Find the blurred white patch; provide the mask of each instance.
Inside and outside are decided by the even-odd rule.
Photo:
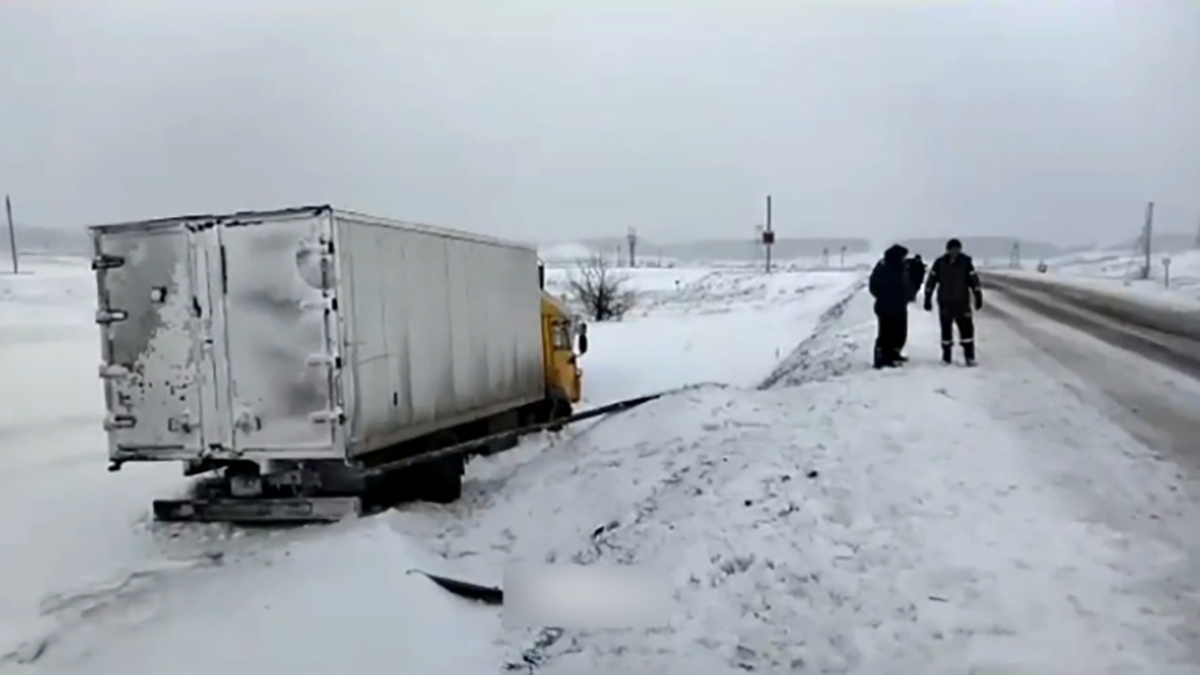
[[[612,628],[650,628],[667,626],[670,616],[668,577],[660,570],[651,567],[611,566],[546,565],[513,567],[505,571],[504,625],[512,628],[547,627],[599,629]]]

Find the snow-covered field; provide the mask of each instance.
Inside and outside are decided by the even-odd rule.
[[[136,673],[295,672],[501,673],[690,673],[1198,673],[1195,629],[1195,563],[1184,523],[1200,523],[1185,478],[1072,392],[1072,376],[997,321],[981,316],[980,369],[937,366],[935,320],[914,312],[907,368],[883,373],[867,369],[873,319],[857,273],[795,272],[764,277],[747,270],[647,270],[630,277],[641,298],[639,309],[621,323],[592,326],[591,350],[583,359],[588,397],[593,403],[699,381],[710,383],[469,465],[464,500],[450,506],[412,505],[366,521],[285,531],[153,525],[144,517],[149,500],[183,485],[173,466],[105,474],[89,272],[82,266],[42,263],[27,278],[0,278],[0,354],[8,410],[0,409],[0,540],[13,544],[0,561],[0,668],[22,672]],[[669,629],[627,631],[522,630],[501,628],[499,612],[448,596],[408,571],[413,567],[498,584],[506,565],[521,563],[653,563],[665,569],[675,609]]]
[[[746,269],[635,269],[629,283],[637,295],[637,304],[623,322],[603,323],[589,327],[590,351],[583,360],[587,402],[598,404],[699,382],[717,382],[752,387],[768,376],[777,363],[814,329],[821,313],[860,285],[862,273],[782,271],[769,276]],[[547,273],[547,289],[564,292],[570,271],[557,269]]]
[[[1134,251],[1099,251],[1075,254],[1047,260],[1048,273],[1065,276],[1107,280],[1143,294],[1161,297],[1184,297],[1200,301],[1200,249],[1169,254],[1152,256],[1150,279],[1141,279],[1140,275],[1145,263],[1144,256]],[[1164,256],[1171,260],[1168,266],[1162,265]]]

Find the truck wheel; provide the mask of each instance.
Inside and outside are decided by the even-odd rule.
[[[433,463],[426,469],[426,475],[422,477],[425,484],[425,501],[441,504],[453,503],[462,497],[462,458],[448,458]]]
[[[464,463],[462,456],[454,456],[435,461],[419,469],[419,474],[416,478],[421,486],[420,494],[424,501],[441,504],[453,503],[461,498]],[[451,434],[440,434],[430,441],[428,449],[433,450],[449,447],[458,443],[457,438]]]
[[[552,422],[569,417],[572,413],[572,406],[570,400],[563,394],[557,392],[550,395],[546,402],[547,412],[547,421]],[[562,425],[549,426],[549,430],[557,432],[563,429]]]

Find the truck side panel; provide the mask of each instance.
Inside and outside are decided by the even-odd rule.
[[[529,248],[421,226],[335,212],[339,275],[338,297],[343,301],[343,343],[346,347],[343,381],[354,441],[350,453],[355,456],[538,400],[545,396],[536,252]]]

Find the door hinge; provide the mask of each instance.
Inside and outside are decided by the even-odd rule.
[[[309,414],[309,419],[312,423],[319,424],[335,424],[339,425],[344,424],[346,419],[343,411],[339,408],[316,411]]]
[[[99,369],[99,375],[101,379],[106,379],[119,380],[127,377],[130,373],[130,369],[122,365],[116,364],[102,364]]]
[[[306,359],[305,364],[308,367],[330,367],[341,370],[342,366],[342,360],[340,356],[335,356],[328,354],[313,354]]]
[[[115,414],[106,418],[103,425],[106,431],[113,431],[119,429],[128,429],[136,426],[137,418],[131,415]]]
[[[104,325],[125,321],[128,317],[128,312],[120,309],[102,309],[96,312],[95,321],[97,324]]]
[[[92,259],[91,266],[91,270],[104,270],[118,268],[125,264],[125,258],[116,255],[100,254]]]

